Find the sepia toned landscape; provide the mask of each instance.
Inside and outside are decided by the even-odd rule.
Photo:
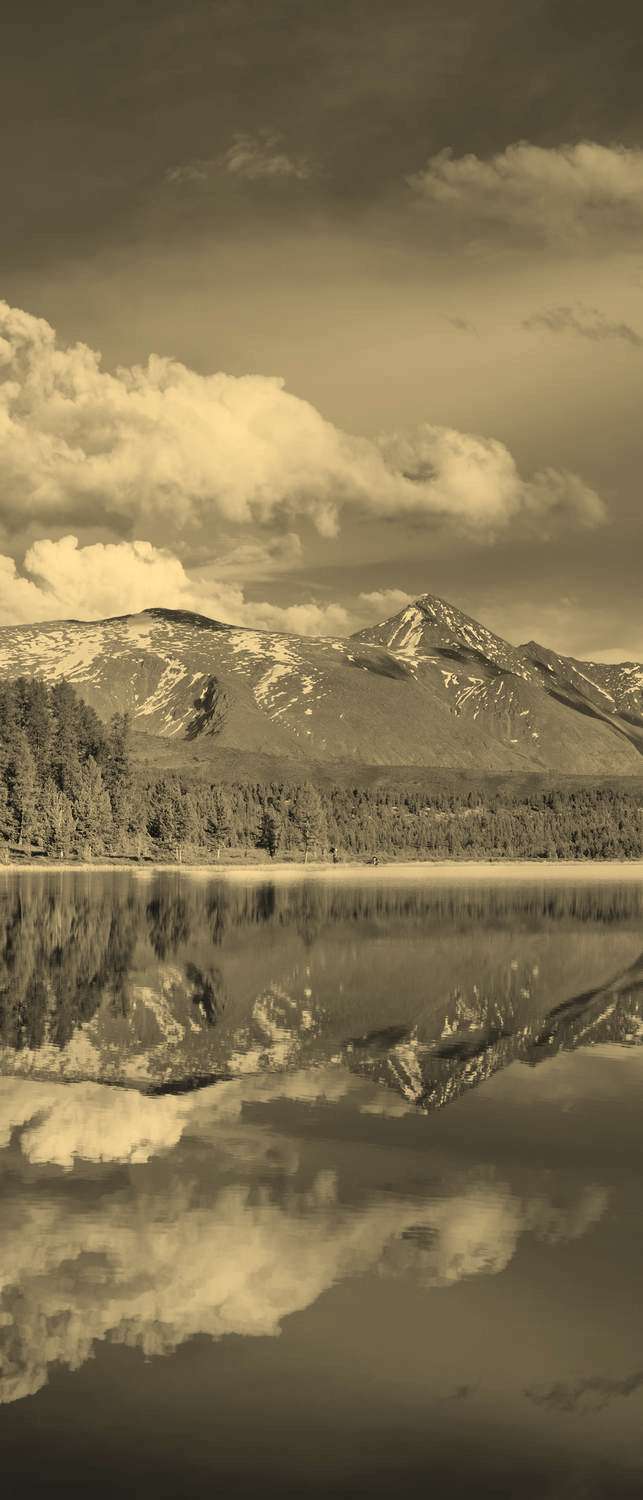
[[[435,1500],[640,1500],[643,1488],[643,1382],[641,1126],[643,1117],[643,425],[643,19],[631,0],[386,0],[26,0],[4,18],[0,51],[2,238],[0,289],[0,1450],[6,1495],[185,1500],[210,1495]]]

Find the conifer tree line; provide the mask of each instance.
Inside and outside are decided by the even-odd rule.
[[[131,760],[128,717],[117,713],[106,726],[65,681],[49,686],[35,678],[0,682],[0,858],[38,853],[57,857],[115,855],[186,860],[194,858],[223,859],[227,851],[260,851],[264,858],[324,859],[415,858],[641,858],[642,848],[642,800],[640,790],[625,791],[600,784],[593,788],[499,792],[462,790],[446,793],[430,789],[328,785],[318,787],[309,782],[198,782],[173,771],[158,776]]]
[[[37,679],[21,679],[0,682],[0,845],[28,852],[35,849],[54,854],[89,853],[114,847],[129,832],[132,782],[128,743],[127,718],[116,714],[107,728],[64,680],[50,686]]]

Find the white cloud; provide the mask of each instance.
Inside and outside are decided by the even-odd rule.
[[[340,1069],[320,1068],[312,1072],[294,1071],[276,1079],[269,1076],[223,1080],[218,1085],[186,1095],[149,1096],[132,1089],[115,1089],[103,1083],[85,1082],[59,1083],[5,1077],[0,1080],[0,1150],[8,1145],[14,1131],[20,1130],[20,1152],[31,1165],[49,1164],[71,1169],[75,1162],[141,1163],[172,1149],[187,1130],[201,1132],[239,1121],[245,1101],[264,1102],[276,1097],[308,1102],[340,1100],[351,1088],[352,1080]]]
[[[70,1168],[77,1157],[96,1162],[143,1162],[177,1144],[183,1133],[187,1112],[183,1099],[169,1096],[157,1100],[129,1090],[112,1090],[101,1084],[89,1083],[67,1086],[10,1079],[4,1079],[0,1088],[0,1148],[7,1145],[13,1130],[22,1126],[21,1151],[31,1164],[48,1163]]]
[[[308,518],[324,537],[335,537],[346,507],[365,517],[433,516],[488,536],[522,516],[534,522],[556,510],[583,524],[595,524],[604,514],[600,500],[580,478],[549,470],[524,480],[504,444],[425,423],[414,432],[389,434],[375,441],[345,433],[323,418],[311,404],[287,393],[280,379],[262,376],[201,375],[172,359],[152,355],[146,364],[109,373],[101,368],[100,356],[84,344],[58,349],[53,329],[43,320],[0,303],[0,491],[4,513],[10,525],[55,522],[56,526],[99,526],[121,535],[142,535],[170,525],[177,535],[183,528],[228,528],[269,523],[285,526],[295,518]]]
[[[255,134],[238,133],[234,138],[224,157],[225,168],[230,174],[251,180],[266,179],[286,179],[307,180],[312,174],[312,166],[308,159],[303,155],[294,156],[283,148],[281,135],[275,132],[263,131]]]
[[[198,609],[185,569],[179,560],[143,541],[90,545],[79,548],[77,536],[69,535],[57,540],[40,539],[27,551],[23,566],[25,576],[19,576],[12,559],[0,556],[0,622],[9,623],[65,617],[96,618],[136,611],[161,602],[169,607]],[[229,590],[231,607],[238,603],[234,592]]]
[[[0,1088],[2,1144],[18,1129],[24,1169],[8,1187],[0,1223],[0,1401],[15,1401],[40,1389],[55,1361],[76,1369],[90,1357],[96,1341],[107,1340],[161,1355],[196,1335],[277,1336],[286,1317],[309,1306],[339,1279],[378,1269],[389,1275],[412,1274],[428,1285],[448,1287],[469,1276],[499,1274],[508,1265],[524,1232],[555,1239],[575,1238],[599,1219],[607,1201],[599,1189],[589,1189],[564,1206],[555,1205],[545,1196],[520,1197],[488,1173],[477,1182],[464,1173],[451,1173],[443,1193],[422,1199],[416,1192],[371,1196],[359,1213],[339,1191],[335,1170],[310,1166],[284,1137],[271,1135],[267,1154],[265,1126],[243,1120],[243,1101],[281,1097],[333,1098],[350,1086],[346,1078],[310,1074],[276,1079],[232,1080],[187,1097],[150,1099],[100,1085],[41,1085],[7,1079]],[[79,1155],[92,1162],[138,1163],[121,1181],[120,1190],[94,1197],[90,1214],[78,1189]],[[53,1193],[32,1193],[31,1171],[47,1161],[72,1168]],[[273,1173],[256,1192],[256,1162],[266,1165],[272,1155]],[[181,1159],[176,1161],[171,1151],[182,1133]],[[225,1155],[223,1182],[216,1166]]]
[[[76,536],[68,535],[57,540],[42,539],[33,544],[25,556],[20,574],[12,558],[0,555],[0,624],[13,624],[64,618],[86,619],[107,618],[156,606],[194,611],[232,624],[312,635],[348,633],[353,621],[342,605],[312,602],[282,607],[265,602],[248,602],[238,584],[221,580],[191,579],[179,559],[145,541],[92,544],[80,547]]]
[[[280,132],[261,130],[255,133],[239,132],[234,135],[230,145],[221,157],[197,158],[170,166],[164,173],[165,181],[174,185],[191,187],[205,185],[222,169],[232,176],[252,181],[265,180],[287,180],[306,181],[313,175],[314,169],[309,159],[304,154],[294,154],[285,148]]]
[[[604,503],[585,481],[575,474],[550,468],[537,472],[528,481],[522,478],[513,457],[504,444],[496,440],[426,423],[410,434],[392,434],[381,441],[382,450],[390,466],[411,480],[419,493],[431,495],[434,508],[441,515],[488,527],[491,531],[511,519],[527,519],[538,525],[555,517],[572,516],[581,524],[593,526],[605,519]],[[468,508],[463,512],[462,499],[466,495]]]
[[[495,227],[512,228],[527,238],[566,245],[586,240],[593,249],[607,237],[619,239],[640,231],[643,226],[643,149],[618,146],[607,147],[588,141],[545,148],[522,141],[485,160],[471,153],[457,158],[447,149],[431,158],[424,169],[408,179],[416,194],[445,218],[467,224],[473,234]]]
[[[283,607],[273,606],[267,603],[247,605],[243,623],[252,624],[262,629],[282,630],[308,636],[335,635],[343,636],[353,629],[353,620],[349,611],[341,605],[312,603],[293,605]]]
[[[369,592],[361,592],[358,597],[358,605],[361,613],[368,616],[369,620],[383,620],[394,615],[413,601],[414,597],[401,589],[395,588],[388,588]]]

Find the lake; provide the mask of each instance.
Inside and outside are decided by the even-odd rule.
[[[406,880],[225,878],[118,871],[0,874],[0,1452],[8,1492],[179,1497],[211,1493],[305,1495],[470,1495],[542,1500],[618,1500],[643,1493],[643,1195],[640,1148],[643,1101],[643,883],[610,879],[432,879],[430,870]]]

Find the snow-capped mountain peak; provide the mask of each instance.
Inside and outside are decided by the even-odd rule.
[[[490,771],[553,770],[584,775],[639,772],[643,747],[643,668],[634,662],[611,666],[573,661],[532,643],[517,648],[445,600],[426,593],[390,619],[344,640],[248,629],[160,606],[137,614],[100,621],[60,621],[0,628],[0,677],[39,676],[51,682],[65,677],[104,719],[127,710],[139,732],[163,746],[162,763],[183,764],[187,755],[215,760],[219,751],[259,753],[283,761],[446,767]]]

